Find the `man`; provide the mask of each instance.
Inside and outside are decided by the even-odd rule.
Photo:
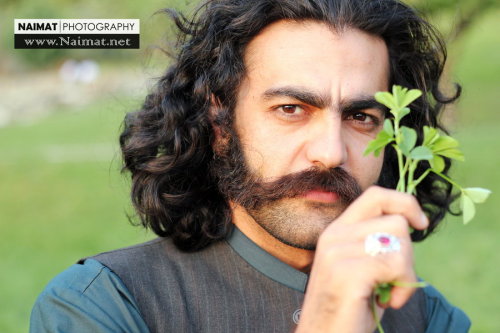
[[[171,332],[286,332],[374,332],[379,317],[386,332],[466,332],[470,324],[464,313],[452,306],[433,288],[416,289],[411,287],[417,280],[413,267],[411,240],[423,240],[438,224],[451,203],[450,185],[430,176],[418,187],[417,198],[393,191],[398,177],[395,154],[390,148],[378,157],[362,155],[367,145],[378,133],[388,112],[372,98],[377,91],[387,91],[394,84],[424,90],[424,96],[412,104],[413,111],[406,124],[421,133],[424,125],[439,126],[437,119],[442,106],[459,96],[447,99],[439,92],[438,83],[446,56],[443,44],[435,31],[410,8],[396,0],[209,0],[190,22],[172,13],[182,33],[177,59],[162,78],[139,112],[129,115],[120,140],[126,167],[132,174],[132,200],[143,223],[161,237],[147,243],[82,260],[52,281],[36,302],[32,315],[32,332]],[[371,296],[380,283],[394,283],[389,302],[385,304]],[[379,248],[369,248],[373,241]]]

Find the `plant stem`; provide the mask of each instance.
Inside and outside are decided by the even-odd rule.
[[[413,182],[415,189],[421,181],[429,174],[432,169],[427,169],[417,180]]]
[[[381,321],[377,314],[376,309],[377,303],[376,299],[377,297],[375,293],[371,295],[371,309],[374,320],[376,323],[378,332],[381,333],[385,333],[385,332],[381,324]],[[423,288],[429,285],[426,282],[420,281],[412,283],[408,283],[399,281],[394,281],[390,283],[393,286],[403,287],[416,288]]]
[[[450,178],[446,176],[441,173],[437,172],[433,170],[430,170],[433,172],[450,183],[451,184],[462,191],[463,193],[463,191],[462,187],[455,182],[450,179]]]
[[[405,177],[407,169],[407,165],[405,165],[403,158],[403,153],[399,147],[399,145],[401,142],[400,128],[399,124],[400,120],[398,116],[398,112],[394,112],[395,117],[394,118],[394,135],[395,143],[393,146],[396,151],[397,155],[399,172],[399,179],[396,190],[402,192],[406,192],[406,188]]]
[[[371,300],[371,308],[373,316],[374,319],[377,325],[377,329],[379,333],[385,333],[385,332],[381,324],[381,321],[376,312],[376,296],[374,295],[372,295]]]
[[[406,193],[413,194],[416,187],[416,185],[413,179],[414,177],[414,173],[418,164],[419,160],[415,161],[412,160],[409,168],[408,179],[408,185]],[[410,158],[407,159],[410,160]]]
[[[402,287],[419,288],[423,288],[428,286],[429,285],[425,282],[421,281],[412,283],[408,283],[399,281],[396,281],[392,282],[392,284],[393,286]]]
[[[396,115],[395,114],[394,121],[394,132],[396,143],[396,145],[399,145],[401,142],[399,127],[399,122],[400,120],[398,116]]]
[[[397,154],[399,171],[399,178],[397,186],[397,191],[404,192],[405,192],[405,173],[406,173],[403,160],[403,156],[402,151],[398,148],[400,147],[395,146],[395,149]]]

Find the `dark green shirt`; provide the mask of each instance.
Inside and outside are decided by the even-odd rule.
[[[101,255],[72,266],[52,280],[36,301],[32,312],[30,332],[186,332],[244,332],[283,332],[292,329],[299,318],[300,308],[307,283],[307,275],[290,267],[264,251],[236,228],[227,241],[219,242],[200,252],[186,253],[178,251],[169,239],[159,239],[137,246]],[[429,285],[423,291],[425,302],[426,333],[453,333],[468,332],[471,323],[461,310],[449,304],[439,292]],[[107,262],[118,274],[102,264]]]

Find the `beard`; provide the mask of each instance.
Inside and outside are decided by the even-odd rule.
[[[342,168],[322,169],[318,167],[314,167],[295,173],[285,175],[271,181],[267,181],[251,170],[245,160],[241,143],[237,135],[233,131],[225,141],[225,144],[216,147],[214,158],[210,167],[211,175],[217,184],[219,190],[226,199],[242,206],[253,219],[265,230],[271,235],[283,243],[300,249],[314,250],[320,235],[329,224],[344,211],[346,207],[360,195],[362,191],[356,180]],[[339,197],[336,201],[329,203],[306,201],[303,197],[306,193],[313,190],[317,190],[335,193]]]

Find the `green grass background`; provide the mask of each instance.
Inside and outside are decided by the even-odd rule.
[[[103,251],[143,241],[152,237],[140,228],[131,226],[125,215],[132,212],[128,199],[128,180],[119,173],[120,161],[117,141],[120,123],[125,113],[136,108],[139,102],[126,96],[116,96],[101,100],[82,110],[59,109],[51,116],[33,124],[18,125],[0,129],[0,332],[27,332],[30,309],[37,295],[51,278],[80,258]],[[459,218],[448,217],[439,232],[423,243],[416,245],[416,258],[418,274],[443,292],[451,302],[465,310],[473,321],[472,332],[500,332],[500,283],[500,252],[499,248],[500,222],[499,202],[500,184],[500,103],[500,36],[498,32],[500,11],[490,13],[466,35],[461,44],[450,52],[458,54],[453,78],[464,85],[464,94],[452,118],[452,132],[460,141],[467,160],[456,167],[454,174],[462,185],[487,187],[494,191],[488,202],[478,207],[477,217],[467,226],[462,226]]]

